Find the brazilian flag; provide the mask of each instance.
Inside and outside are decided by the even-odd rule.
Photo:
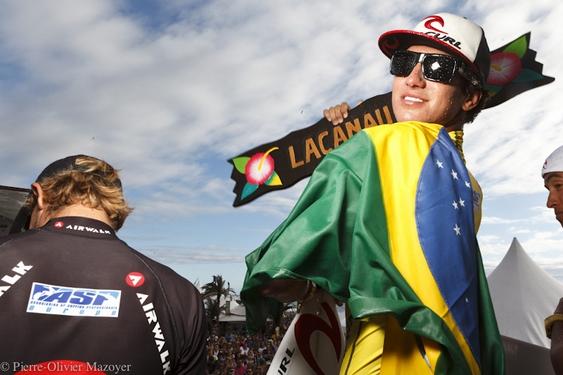
[[[275,300],[262,297],[257,290],[274,278],[290,278],[310,280],[339,300],[347,303],[353,318],[363,318],[380,314],[389,314],[395,318],[401,330],[437,344],[438,352],[432,360],[435,374],[502,374],[504,365],[502,345],[496,322],[476,237],[474,210],[474,183],[449,134],[439,125],[416,122],[407,122],[367,128],[327,155],[314,172],[305,190],[289,216],[266,240],[260,247],[246,257],[247,272],[241,295],[246,307],[249,329],[259,328],[269,314],[273,314],[281,307]]]

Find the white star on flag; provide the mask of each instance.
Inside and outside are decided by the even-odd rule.
[[[457,172],[455,172],[452,168],[451,173],[451,174],[454,180],[458,180],[458,176]]]
[[[471,187],[471,184],[467,181],[465,181],[465,186],[469,188]]]
[[[462,207],[465,207],[465,201],[461,199],[461,198],[460,196],[459,203]]]
[[[458,204],[455,200],[452,204],[455,210],[456,209],[457,211],[458,207]]]
[[[456,224],[458,223],[456,223],[453,229],[458,237],[459,236],[461,235],[461,228]]]
[[[443,162],[439,161],[441,160],[436,160],[436,164],[438,168],[444,168],[443,166]]]

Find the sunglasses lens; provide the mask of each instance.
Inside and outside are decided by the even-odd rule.
[[[457,70],[456,59],[450,56],[437,54],[424,54],[408,51],[397,51],[392,55],[390,72],[394,75],[404,77],[410,74],[422,55],[423,73],[425,79],[443,83],[450,83],[453,79]]]
[[[417,62],[418,55],[414,53],[406,51],[397,51],[392,55],[390,72],[394,75],[403,77],[409,75]]]
[[[428,80],[445,83],[450,83],[453,79],[455,75],[456,71],[456,63],[455,59],[449,56],[439,55],[426,55],[423,61],[423,67],[424,77]]]

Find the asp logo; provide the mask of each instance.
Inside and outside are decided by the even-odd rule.
[[[77,288],[51,285],[42,283],[34,282],[32,286],[26,312],[31,313],[35,313],[57,315],[99,317],[118,317],[121,294],[120,290],[108,290]]]

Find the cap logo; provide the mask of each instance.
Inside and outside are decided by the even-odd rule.
[[[425,34],[436,39],[449,44],[454,47],[460,50],[462,49],[461,44],[461,42],[449,36],[444,34],[444,35],[440,34],[440,32],[429,31],[425,33]]]
[[[437,15],[433,15],[426,18],[424,25],[427,29],[436,31],[437,32],[445,34],[449,34],[448,33],[444,31],[433,26],[434,23],[438,23],[439,25],[443,27],[444,26],[444,22],[443,18]]]
[[[444,31],[436,25],[443,27],[445,23],[444,19],[438,15],[433,15],[426,18],[424,23],[424,27],[429,30],[424,33],[427,35],[450,45],[460,50],[461,50],[461,42],[449,36],[447,31]]]

